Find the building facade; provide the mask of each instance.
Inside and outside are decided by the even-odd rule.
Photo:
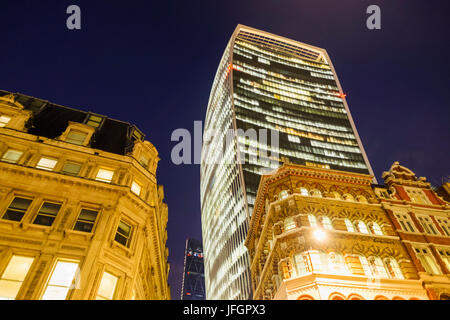
[[[201,241],[189,238],[186,241],[184,263],[184,269],[181,296],[181,300],[205,300],[205,290],[204,267],[204,259],[202,245]]]
[[[170,292],[167,280],[169,271],[166,227],[168,216],[167,205],[163,202],[164,194],[163,187],[157,185],[156,170],[159,159],[157,150],[134,125],[99,115],[57,105],[43,100],[0,90],[0,298],[25,300],[54,299],[82,300],[101,299],[170,299]]]
[[[246,242],[251,258],[251,268],[254,299],[319,300],[425,300],[429,298],[417,265],[410,255],[410,251],[396,232],[396,225],[385,210],[382,202],[372,188],[372,175],[314,168],[292,164],[285,164],[271,174],[264,175],[261,180]]]
[[[382,176],[386,186],[374,188],[380,199],[383,207],[388,214],[398,235],[411,257],[430,299],[435,300],[450,300],[450,203],[441,198],[431,187],[424,177],[417,177],[411,170],[395,162],[388,172],[384,172]]]
[[[248,299],[251,295],[248,253],[244,243],[261,175],[278,168],[280,162],[288,161],[302,165],[367,174],[373,174],[359,137],[334,68],[326,50],[251,28],[239,25],[233,34],[225,50],[214,80],[206,114],[201,164],[201,195],[203,239],[204,243],[207,299]]]

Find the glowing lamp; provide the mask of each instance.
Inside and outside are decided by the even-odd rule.
[[[315,239],[319,241],[323,241],[326,237],[326,233],[322,230],[320,229],[316,229],[313,233]]]

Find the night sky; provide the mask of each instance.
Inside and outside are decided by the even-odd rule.
[[[185,128],[193,132],[194,120],[204,120],[209,94],[218,64],[228,40],[239,23],[323,48],[328,51],[336,70],[361,139],[378,180],[394,161],[399,161],[420,176],[426,176],[433,185],[439,185],[445,177],[449,177],[450,106],[449,37],[450,25],[448,1],[390,0],[386,1],[344,0],[277,0],[265,1],[261,0],[115,1],[46,1],[2,0],[0,6],[0,89],[17,92],[51,101],[58,104],[93,112],[136,124],[159,151],[158,183],[164,185],[169,212],[168,240],[171,268],[170,279],[173,300],[180,298],[184,246],[186,237],[201,238],[199,174],[199,165],[173,165],[170,158],[171,149],[176,143],[169,140],[175,128]],[[66,8],[72,3],[81,7],[82,30],[71,31],[66,28]],[[366,7],[375,3],[381,7],[381,30],[366,29]]]

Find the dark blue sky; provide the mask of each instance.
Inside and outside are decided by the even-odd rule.
[[[23,93],[68,106],[98,113],[136,124],[159,150],[161,159],[158,170],[158,182],[164,185],[169,212],[168,232],[171,268],[170,281],[173,299],[179,299],[182,273],[185,237],[201,238],[199,176],[199,165],[175,166],[170,162],[170,152],[175,143],[170,141],[171,132],[178,127],[193,130],[193,120],[204,120],[209,93],[218,63],[230,36],[238,23],[267,31],[326,49],[333,61],[358,130],[377,178],[397,160],[434,184],[439,184],[444,176],[449,176],[450,106],[449,38],[450,26],[448,1],[402,0],[376,1],[354,0],[273,0],[269,1],[257,0],[121,1],[3,0],[0,6],[0,89]],[[69,31],[66,27],[66,7],[72,4],[80,5],[82,14],[82,31]],[[375,3],[381,7],[382,30],[371,31],[366,28],[366,7]]]

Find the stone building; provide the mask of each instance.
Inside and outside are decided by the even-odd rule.
[[[426,177],[417,178],[411,170],[395,162],[388,172],[384,172],[382,176],[386,186],[373,188],[381,201],[382,206],[388,214],[398,235],[411,257],[430,299],[435,300],[439,299],[446,300],[450,299],[450,204],[432,190],[430,183],[426,182]]]
[[[134,125],[103,116],[66,107],[20,94],[0,91],[0,298],[33,300],[44,299],[170,299],[170,291],[167,281],[169,273],[166,224],[168,219],[168,211],[162,186],[157,185],[156,170],[159,159],[157,150]]]
[[[251,259],[251,269],[254,299],[323,300],[363,300],[383,299],[393,300],[428,299],[427,292],[423,286],[416,265],[398,234],[395,227],[372,188],[373,176],[369,175],[309,167],[291,164],[285,164],[271,174],[263,175],[260,183],[246,243]]]

